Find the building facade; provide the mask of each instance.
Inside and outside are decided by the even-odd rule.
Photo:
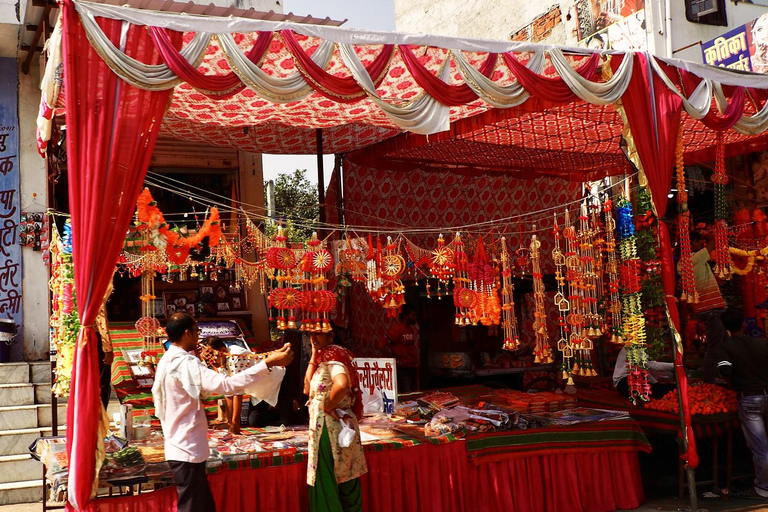
[[[450,36],[509,40],[627,50],[648,51],[656,55],[683,59],[698,62],[704,62],[703,44],[749,24],[750,34],[743,39],[753,53],[763,52],[768,63],[768,17],[764,18],[766,43],[762,43],[762,24],[751,23],[768,12],[768,0],[557,0],[545,2],[533,2],[522,0],[499,2],[488,0],[450,0],[439,2],[424,0],[394,0],[397,31],[410,32],[427,32]]]

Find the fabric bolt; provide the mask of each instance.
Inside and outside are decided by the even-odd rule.
[[[336,481],[334,470],[334,459],[327,427],[324,426],[321,434],[317,462],[315,485],[309,485],[309,511],[314,512],[360,512],[362,508],[362,493],[359,477],[340,484]]]
[[[752,453],[755,470],[754,488],[757,493],[768,497],[768,394],[739,397],[739,417],[748,447]]]
[[[93,510],[90,501],[103,455],[102,437],[104,426],[99,394],[99,366],[94,324],[123,244],[123,236],[129,225],[169,98],[170,92],[154,92],[136,89],[118,78],[91,46],[72,2],[68,0],[62,4],[64,77],[67,112],[67,151],[69,170],[69,199],[73,236],[73,251],[75,286],[78,292],[77,307],[81,328],[75,350],[67,415],[67,448],[70,465],[68,488],[69,506],[79,510]],[[125,55],[148,65],[158,65],[160,60],[144,28],[103,19],[101,29],[112,45],[118,44]]]
[[[175,461],[171,460],[169,463],[178,494],[177,508],[178,512],[216,512],[216,505],[209,487],[206,473],[205,462],[196,463]]]
[[[343,364],[336,362],[319,362],[310,382],[309,409],[309,453],[307,477],[307,485],[314,485],[319,464],[321,438],[323,431],[327,430],[331,445],[334,462],[334,472],[336,480],[339,484],[356,479],[367,472],[367,468],[360,438],[358,419],[354,414],[345,415],[345,421],[352,426],[356,433],[355,438],[349,447],[344,448],[339,445],[338,438],[342,428],[339,420],[325,413],[325,402],[333,385],[333,370],[342,372],[348,375],[347,369]],[[352,413],[352,399],[348,393],[335,408]]]

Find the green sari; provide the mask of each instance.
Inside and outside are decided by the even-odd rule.
[[[328,432],[324,424],[320,440],[315,479],[315,486],[309,486],[309,511],[314,512],[362,512],[362,499],[360,479],[356,478],[338,485],[334,471],[334,460]]]

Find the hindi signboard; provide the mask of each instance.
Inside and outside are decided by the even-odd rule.
[[[723,34],[715,39],[702,43],[701,47],[704,62],[709,65],[744,71],[750,71],[758,73],[768,73],[768,13],[757,19]]]
[[[20,206],[19,136],[18,107],[17,103],[18,93],[17,61],[13,58],[0,58],[0,318],[14,319],[21,333],[22,319],[22,297],[21,293],[22,281],[21,261],[22,257],[18,233],[21,212]]]
[[[393,414],[397,405],[397,386],[396,361],[392,358],[355,358],[352,363],[358,373],[360,387],[362,392],[364,408],[366,413],[382,412],[388,414]]]

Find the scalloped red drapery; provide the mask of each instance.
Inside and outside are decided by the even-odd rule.
[[[520,84],[534,97],[554,103],[567,103],[576,100],[577,96],[573,93],[568,85],[559,77],[550,77],[537,74],[526,67],[509,51],[502,54],[507,65],[512,71]],[[583,77],[589,80],[593,79],[598,68],[600,58],[600,54],[593,54],[575,71]]]
[[[293,32],[289,30],[284,30],[280,33],[288,49],[295,60],[298,69],[317,92],[335,101],[342,103],[352,103],[368,97],[353,77],[339,77],[328,73],[313,61],[302,48]],[[366,69],[374,83],[377,87],[385,77],[389,62],[394,52],[394,45],[383,45],[381,52]]]
[[[443,105],[450,106],[458,106],[474,102],[478,97],[467,84],[453,85],[447,83],[431,73],[419,63],[418,59],[408,45],[399,45],[399,50],[405,65],[418,84],[431,96]],[[485,77],[490,77],[498,59],[498,54],[490,53],[479,70]]]
[[[183,81],[188,83],[207,96],[218,98],[224,98],[232,96],[243,90],[245,86],[234,72],[223,75],[207,75],[194,68],[181,54],[172,41],[169,31],[159,27],[149,26],[149,34],[155,46],[170,69]],[[256,40],[250,50],[246,53],[246,57],[252,62],[256,63],[260,61],[269,46],[273,36],[273,32],[259,32]]]
[[[151,92],[134,88],[116,76],[93,48],[87,38],[71,0],[64,0],[63,5],[63,60],[67,71],[64,75],[67,104],[67,141],[70,213],[73,230],[73,257],[79,319],[82,325],[75,351],[67,416],[67,448],[69,459],[68,507],[80,510],[96,510],[91,499],[99,450],[99,423],[103,410],[99,396],[99,368],[94,323],[113,273],[148,166],[171,91]],[[122,50],[129,56],[146,64],[159,64],[163,61],[151,42],[144,26],[131,25]],[[120,45],[123,24],[120,20],[101,19],[99,25],[113,44]],[[171,43],[181,47],[181,33],[171,38]]]

